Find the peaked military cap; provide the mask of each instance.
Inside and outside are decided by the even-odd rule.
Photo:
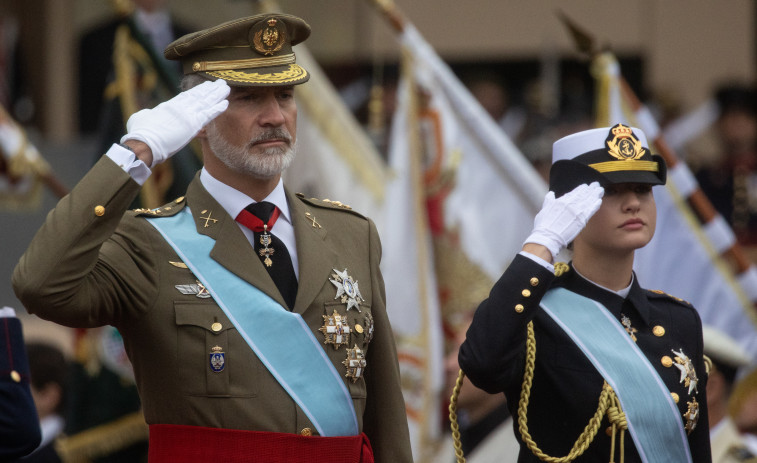
[[[232,86],[259,86],[294,85],[306,82],[309,78],[309,73],[295,62],[295,55],[291,47],[306,40],[310,34],[310,26],[299,17],[277,13],[268,13],[238,19],[183,36],[167,46],[164,52],[165,58],[180,61],[185,75],[195,73],[202,75],[211,80],[224,79]]]
[[[665,184],[667,168],[663,158],[650,152],[644,133],[639,129],[619,124],[612,127],[593,129],[580,132],[559,139],[553,145],[553,157],[549,180],[550,188],[558,197],[572,190],[578,185],[596,181],[603,186],[621,183],[638,183],[656,185]]]

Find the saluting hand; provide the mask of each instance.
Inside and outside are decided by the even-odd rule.
[[[153,154],[150,168],[166,160],[191,141],[202,128],[229,107],[226,98],[230,92],[230,88],[224,80],[220,79],[212,82],[208,81],[181,93],[171,99],[160,104],[152,109],[144,109],[132,114],[127,123],[127,134],[121,138],[121,143],[131,140],[138,140],[148,145]]]
[[[545,246],[551,254],[551,260],[555,258],[580,232],[585,226],[588,221],[600,207],[604,190],[596,181],[592,183],[580,185],[571,191],[556,199],[554,192],[550,191],[545,197],[542,208],[534,220],[534,227],[529,237],[525,240],[524,244],[532,243]]]

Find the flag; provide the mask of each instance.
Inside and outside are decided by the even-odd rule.
[[[697,309],[704,323],[715,327],[731,335],[753,358],[757,358],[757,314],[754,309],[757,298],[757,270],[753,264],[742,262],[740,268],[735,269],[725,260],[725,255],[734,251],[735,236],[723,217],[711,211],[703,221],[690,204],[693,198],[702,195],[695,178],[685,163],[673,158],[673,163],[669,158],[667,185],[655,187],[654,192],[657,208],[657,226],[655,236],[649,244],[636,252],[634,268],[643,286],[660,289],[691,302]],[[649,110],[635,101],[622,79],[618,62],[611,53],[603,53],[596,57],[592,65],[596,71],[598,93],[597,104],[598,126],[609,126],[620,123],[640,128],[654,147],[655,152],[672,153],[662,137],[660,128]]]
[[[458,316],[475,309],[521,247],[532,227],[534,216],[541,206],[546,189],[544,181],[480,105],[412,25],[405,23],[401,36],[403,58],[397,109],[394,116],[389,146],[390,165],[393,176],[387,185],[384,219],[381,231],[384,253],[382,264],[387,294],[387,309],[396,335],[403,387],[415,461],[431,461],[434,447],[442,433],[441,413],[447,397],[442,397],[444,330],[454,325]]]

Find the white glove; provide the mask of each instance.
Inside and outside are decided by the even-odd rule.
[[[588,185],[582,184],[559,198],[555,198],[555,194],[551,191],[547,193],[541,210],[535,217],[533,230],[524,243],[533,243],[545,246],[550,252],[553,258],[574,239],[585,226],[588,221],[600,207],[604,190],[596,181]]]
[[[127,134],[121,138],[121,143],[130,140],[138,140],[147,144],[152,151],[153,159],[152,167],[167,159],[191,141],[202,128],[229,107],[226,99],[231,89],[224,80],[219,79],[215,81],[208,81],[181,93],[171,99],[160,104],[152,109],[144,109],[132,114],[127,123]]]

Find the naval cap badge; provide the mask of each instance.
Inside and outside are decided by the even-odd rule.
[[[631,128],[622,124],[617,124],[611,128],[606,141],[608,148],[608,154],[620,160],[639,160],[646,152],[642,145],[642,143],[639,139],[633,132]]]
[[[347,274],[347,270],[346,268],[341,272],[336,269],[333,269],[334,273],[329,281],[333,283],[338,291],[334,299],[341,298],[341,302],[347,304],[347,311],[354,307],[359,312],[361,312],[359,304],[365,300],[360,293],[357,281]]]

